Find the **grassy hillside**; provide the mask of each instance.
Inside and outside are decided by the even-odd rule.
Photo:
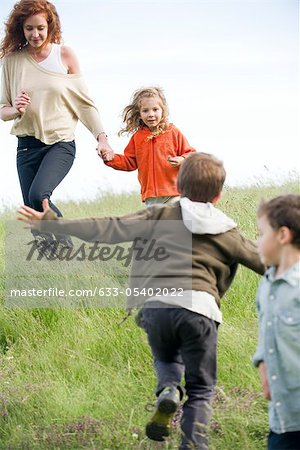
[[[49,309],[8,308],[4,306],[5,272],[4,246],[5,222],[14,218],[16,212],[10,211],[1,216],[0,229],[1,245],[0,249],[1,291],[0,316],[0,449],[11,450],[24,449],[97,449],[101,450],[154,449],[177,449],[179,440],[179,431],[175,427],[173,437],[165,444],[152,443],[144,435],[144,426],[149,416],[146,405],[154,402],[155,379],[149,350],[144,332],[136,326],[132,317],[121,324],[125,311],[119,308],[67,308]],[[265,448],[265,439],[268,430],[267,405],[262,397],[257,371],[252,367],[251,358],[256,346],[257,324],[255,305],[255,295],[258,277],[244,268],[240,268],[236,280],[224,299],[222,307],[224,322],[220,329],[219,342],[218,385],[210,431],[210,450],[259,450]],[[292,182],[282,186],[226,189],[219,207],[237,221],[245,235],[253,239],[256,235],[255,210],[261,198],[270,198],[280,193],[299,192],[297,183]],[[119,196],[108,196],[91,203],[67,204],[60,206],[68,218],[108,215],[120,215],[135,211],[141,207],[138,194]]]

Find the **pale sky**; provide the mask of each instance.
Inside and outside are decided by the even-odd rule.
[[[299,0],[151,0],[55,0],[55,4],[62,22],[64,43],[74,49],[78,56],[90,93],[99,109],[110,143],[116,152],[122,152],[129,139],[116,137],[121,125],[120,113],[129,102],[133,91],[141,86],[158,85],[164,88],[170,111],[170,120],[178,127],[197,150],[215,154],[223,160],[228,173],[227,184],[232,185],[273,179],[279,181],[295,170],[299,172],[299,22]],[[121,192],[139,188],[137,173],[118,172],[104,166],[95,151],[96,143],[90,133],[80,124],[76,130],[77,158],[71,171],[54,193],[53,199],[92,199],[101,191]],[[0,205],[22,204],[15,163],[16,138],[10,135],[11,122],[0,122]],[[3,37],[3,23],[15,2],[10,0],[1,0],[0,23],[1,37]]]

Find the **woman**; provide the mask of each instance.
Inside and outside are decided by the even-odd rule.
[[[87,93],[77,58],[71,49],[61,45],[61,25],[55,6],[47,0],[22,0],[15,4],[6,24],[6,32],[0,48],[0,57],[3,61],[0,118],[5,121],[14,120],[11,133],[18,137],[17,160],[17,167],[24,203],[42,212],[42,202],[44,198],[50,199],[53,191],[64,178],[72,166],[75,156],[74,130],[79,119],[89,129],[98,141],[98,152],[108,161],[112,159],[113,153],[108,143],[97,109]],[[58,208],[50,201],[50,206],[58,216],[63,216]],[[38,236],[39,243],[43,247],[46,239]],[[71,240],[59,239],[67,245],[71,245]]]

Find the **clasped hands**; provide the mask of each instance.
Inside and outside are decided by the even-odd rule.
[[[104,162],[113,160],[114,158],[114,153],[107,140],[105,133],[100,133],[98,136],[98,146],[96,149],[98,153],[98,155],[102,158]]]

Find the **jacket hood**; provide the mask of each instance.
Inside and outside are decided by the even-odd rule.
[[[237,224],[220,210],[214,207],[212,203],[193,202],[186,197],[181,197],[180,203],[182,214],[184,224],[188,230],[194,234],[214,234],[212,235],[223,233],[237,227]]]

